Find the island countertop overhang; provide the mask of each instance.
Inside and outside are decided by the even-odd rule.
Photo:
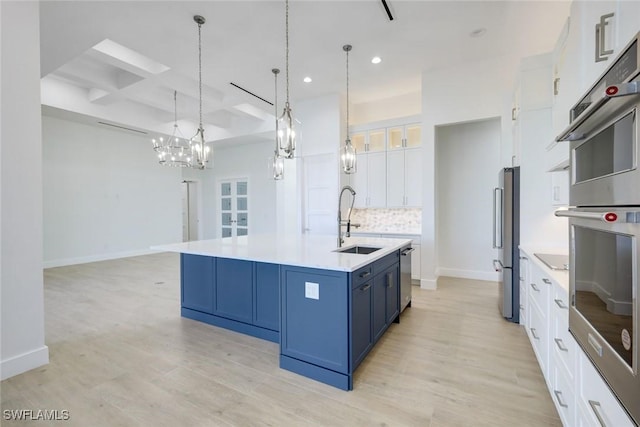
[[[337,252],[336,236],[258,234],[254,235],[151,246],[152,250],[184,253],[189,254],[260,262],[337,271],[352,272],[412,243],[410,239],[355,237],[346,238],[342,248],[346,248],[357,245],[382,248],[369,254],[353,254]]]

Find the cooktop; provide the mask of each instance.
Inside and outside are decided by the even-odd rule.
[[[539,259],[552,270],[569,270],[569,256],[567,255],[549,254],[533,253]]]

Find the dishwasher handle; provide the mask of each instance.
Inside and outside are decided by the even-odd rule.
[[[415,248],[411,247],[405,249],[401,252],[401,256],[406,256],[415,250]]]

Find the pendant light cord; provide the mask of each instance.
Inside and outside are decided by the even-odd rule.
[[[199,64],[199,126],[201,130],[203,128],[202,123],[202,57],[201,28],[202,24],[198,23],[199,48],[198,56]]]
[[[346,114],[346,125],[347,127],[346,132],[347,136],[347,140],[349,140],[349,86],[349,50],[347,50],[346,53],[346,99],[347,103]]]
[[[178,127],[177,120],[178,115],[177,114],[177,90],[174,90],[174,127],[176,128]]]
[[[286,20],[285,24],[286,28],[286,35],[285,33],[286,39],[286,105],[289,106],[289,2],[290,1],[286,0]]]

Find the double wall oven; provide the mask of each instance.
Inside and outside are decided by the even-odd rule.
[[[640,264],[640,170],[639,166],[640,60],[640,32],[627,46],[607,70],[570,112],[571,124],[557,139],[570,142],[571,179],[570,184],[570,209],[555,212],[557,216],[568,216],[570,229],[570,292],[569,329],[634,421],[640,425],[640,313],[638,304]]]

